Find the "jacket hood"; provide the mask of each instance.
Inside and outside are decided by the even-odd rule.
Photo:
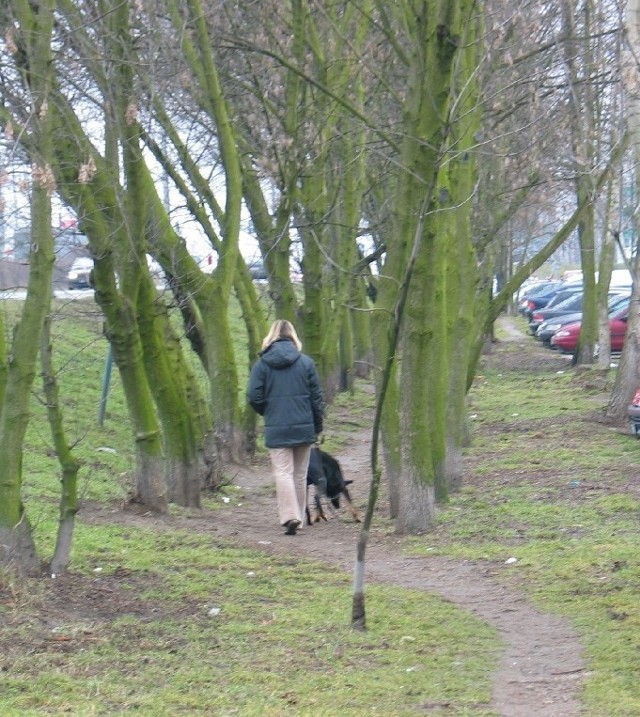
[[[301,354],[291,340],[287,339],[278,339],[266,349],[262,352],[261,357],[264,362],[274,369],[279,369],[286,368],[294,364],[300,358]]]

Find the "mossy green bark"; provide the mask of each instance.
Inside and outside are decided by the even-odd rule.
[[[240,415],[237,372],[228,314],[228,304],[233,285],[239,252],[240,217],[243,195],[243,178],[237,142],[227,102],[223,92],[203,6],[200,0],[187,0],[185,8],[194,31],[184,33],[184,20],[179,4],[171,0],[167,4],[171,20],[180,39],[182,52],[200,92],[202,106],[215,125],[221,165],[225,178],[225,204],[221,217],[221,241],[218,254],[218,263],[209,281],[205,282],[195,298],[201,314],[209,380],[214,434],[222,460],[238,460],[243,442],[238,429]]]
[[[57,575],[65,571],[70,561],[75,519],[78,509],[78,488],[77,479],[80,463],[74,456],[66,438],[58,385],[52,359],[53,348],[50,339],[50,318],[46,317],[44,324],[41,345],[42,380],[48,418],[53,443],[61,472],[58,529],[56,533],[56,544],[50,564],[50,574]]]
[[[595,129],[600,104],[591,82],[585,82],[584,78],[593,76],[596,72],[591,43],[581,48],[576,25],[581,21],[581,30],[586,37],[590,37],[593,7],[587,2],[584,7],[576,8],[570,3],[563,3],[561,9],[562,27],[566,40],[562,45],[569,89],[567,96],[567,104],[575,180],[576,206],[587,205],[578,222],[577,230],[580,247],[580,255],[584,289],[582,322],[577,351],[579,363],[592,364],[594,360],[594,350],[598,335],[595,272],[596,267],[595,216],[592,170],[597,162],[596,154]]]
[[[451,208],[447,216],[448,239],[447,243],[446,318],[447,351],[445,360],[448,368],[445,414],[445,453],[444,464],[436,464],[436,496],[438,500],[445,500],[449,490],[459,488],[462,480],[462,450],[467,435],[466,414],[467,372],[475,336],[474,327],[477,321],[476,306],[476,290],[481,281],[481,269],[474,245],[471,221],[474,191],[477,179],[476,146],[481,123],[482,108],[480,104],[476,69],[480,61],[482,46],[478,39],[483,33],[483,17],[476,17],[466,24],[462,51],[457,59],[459,70],[455,75],[452,90],[458,110],[458,115],[449,135],[449,150],[446,165],[451,195]]]
[[[31,103],[30,125],[32,174],[31,201],[31,247],[29,257],[30,268],[26,298],[20,318],[14,329],[10,346],[0,358],[6,367],[3,399],[0,403],[0,542],[0,562],[11,565],[19,570],[32,570],[37,563],[31,532],[22,502],[22,452],[30,415],[29,410],[42,329],[51,302],[54,255],[54,243],[51,227],[51,197],[56,186],[52,170],[53,156],[53,122],[50,110],[52,75],[52,56],[51,41],[54,24],[54,1],[43,0],[36,10],[26,2],[12,2],[12,10],[16,22],[13,39],[16,49],[13,59],[23,79],[25,91]]]
[[[460,61],[469,27],[477,21],[474,3],[457,3],[444,1],[435,4],[423,2],[414,7],[414,21],[406,27],[411,41],[407,42],[408,82],[404,109],[401,166],[394,199],[394,240],[388,243],[384,274],[396,281],[381,280],[379,295],[382,310],[396,306],[402,281],[410,280],[400,340],[399,406],[400,410],[400,454],[397,527],[401,532],[418,532],[430,528],[437,489],[440,499],[447,495],[446,465],[448,418],[447,402],[451,391],[450,382],[453,357],[452,330],[457,321],[448,294],[451,285],[459,286],[457,258],[449,249],[451,242],[469,242],[469,237],[458,238],[457,231],[464,227],[454,210],[456,183],[452,168],[442,164],[452,159],[453,145],[451,134],[459,119],[458,108],[451,114],[456,81],[462,84],[469,80],[468,69]]]
[[[0,414],[3,409],[8,371],[8,366],[7,343],[5,336],[6,329],[5,325],[4,316],[0,313]]]

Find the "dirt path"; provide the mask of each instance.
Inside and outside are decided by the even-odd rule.
[[[367,551],[366,580],[422,590],[438,595],[489,623],[500,633],[504,646],[503,660],[495,676],[491,708],[502,717],[569,717],[580,714],[579,695],[585,673],[581,645],[567,620],[539,612],[521,594],[508,590],[492,576],[496,565],[477,561],[457,561],[437,557],[413,558],[403,556],[399,539],[394,536],[390,527],[372,532]],[[166,528],[185,527],[229,539],[235,543],[276,554],[298,556],[322,561],[349,572],[353,569],[359,527],[344,513],[329,521],[306,528],[294,537],[285,536],[277,523],[274,492],[269,466],[266,461],[249,467],[238,467],[233,483],[241,488],[226,510],[193,514],[189,516],[142,517],[128,511],[114,516],[113,511],[94,506],[91,516],[84,512],[84,519],[135,522],[162,521]],[[352,492],[356,505],[365,506],[369,480],[369,432],[351,433],[346,447],[337,455],[346,477],[353,480]],[[532,341],[512,324],[508,341]],[[386,500],[380,500],[380,517],[385,525]]]
[[[366,579],[431,592],[471,612],[497,629],[506,647],[501,666],[495,677],[492,707],[502,717],[567,717],[581,713],[578,695],[584,673],[580,643],[567,621],[539,612],[520,595],[510,592],[491,577],[491,567],[480,562],[450,560],[436,557],[408,558],[402,555],[397,537],[379,531],[372,534],[367,552]],[[216,513],[215,523],[205,516],[189,520],[192,529],[204,530],[271,553],[297,555],[330,563],[346,571],[352,571],[359,528],[345,513],[329,521],[309,527],[294,537],[285,536],[275,520],[275,504],[268,467],[266,463],[251,470],[239,469],[235,482],[242,488],[237,505],[222,514]],[[364,505],[368,482],[369,434],[352,434],[350,445],[337,455],[346,475],[354,480],[353,493],[357,505]]]
[[[500,668],[495,676],[491,708],[502,717],[569,717],[580,713],[579,693],[585,672],[578,639],[566,620],[539,612],[520,594],[509,591],[492,577],[493,566],[477,561],[457,561],[437,557],[411,558],[402,555],[399,539],[389,531],[372,531],[367,551],[366,580],[428,591],[470,611],[498,631],[504,644],[504,654]],[[209,532],[242,545],[276,554],[298,556],[326,562],[348,572],[352,572],[359,526],[343,513],[327,522],[308,527],[294,537],[285,536],[276,519],[273,489],[268,465],[264,463],[248,468],[238,468],[234,483],[242,489],[227,510],[181,517],[163,517],[173,527],[188,527],[192,531]],[[338,456],[346,475],[354,480],[353,495],[357,505],[365,505],[368,485],[369,434],[361,433],[351,435],[351,442]],[[131,522],[152,520],[125,512],[116,517],[105,509],[105,520]],[[93,518],[99,520],[103,517],[94,512]]]

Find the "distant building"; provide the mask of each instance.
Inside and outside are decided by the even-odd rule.
[[[28,278],[28,268],[31,238],[29,226],[14,229],[12,240],[6,242],[2,257],[3,266],[0,278],[0,289],[13,288],[17,286],[25,286]],[[82,256],[89,256],[88,243],[86,236],[78,231],[75,220],[61,223],[61,227],[53,228],[55,258],[53,284],[66,284],[68,271],[75,259]],[[25,268],[20,270],[17,265]]]
[[[54,236],[54,249],[56,256],[56,264],[68,269],[76,256],[88,256],[88,242],[86,236],[78,231],[76,227],[66,224],[58,228],[51,228]],[[31,238],[29,226],[14,229],[12,242],[8,242],[9,246],[5,251],[7,257],[19,262],[28,263],[29,257]]]

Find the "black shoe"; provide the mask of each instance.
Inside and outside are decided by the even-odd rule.
[[[284,524],[285,530],[285,535],[295,535],[299,526],[300,526],[300,521],[294,519],[288,521]]]

